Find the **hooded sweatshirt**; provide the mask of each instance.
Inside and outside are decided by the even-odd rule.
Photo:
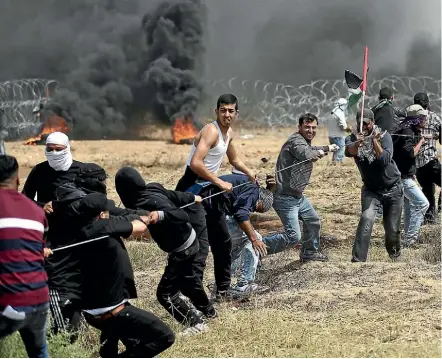
[[[339,137],[343,138],[346,137],[346,130],[348,126],[346,119],[347,117],[347,100],[342,98],[335,102],[335,106],[331,112],[332,118],[329,119],[327,123],[329,137]]]
[[[104,169],[93,163],[84,163],[80,172],[72,182],[65,183],[56,189],[52,203],[54,211],[52,215],[51,227],[48,233],[47,243],[50,248],[54,249],[77,242],[80,235],[81,228],[91,222],[81,212],[80,208],[82,201],[88,194],[97,193],[106,194],[106,187],[103,181],[106,177]],[[56,252],[45,260],[45,268],[48,274],[50,289],[57,289],[59,293],[64,293],[72,300],[81,298],[81,276],[79,262],[78,251],[70,250],[65,251]],[[114,201],[108,200],[108,207],[111,216],[133,216],[133,219],[139,219],[138,215],[148,214],[146,211],[133,211],[116,207]]]
[[[168,190],[158,183],[152,183],[146,184],[142,177],[134,168],[124,167],[119,170],[115,177],[115,182],[116,190],[122,202],[126,208],[135,209],[141,209],[149,211],[158,211],[160,215],[160,219],[158,223],[149,225],[148,227],[153,239],[163,251],[168,253],[180,250],[184,250],[183,246],[190,241],[195,238],[195,233],[189,222],[189,218],[186,212],[178,207],[194,202],[196,198],[194,194]]]

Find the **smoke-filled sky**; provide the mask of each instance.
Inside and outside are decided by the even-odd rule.
[[[216,79],[235,76],[294,84],[298,84],[321,78],[342,78],[344,67],[362,73],[363,46],[369,45],[370,72],[374,73],[418,75],[429,75],[440,79],[441,63],[441,0],[275,0],[224,0],[222,1],[209,1],[210,25],[209,29],[210,39],[207,64],[210,75]]]
[[[274,81],[297,85],[321,78],[342,78],[345,68],[362,73],[363,46],[369,45],[370,75],[406,74],[412,76],[427,75],[439,79],[441,75],[441,0],[166,0],[2,0],[0,16],[0,81],[24,78],[50,78],[60,81],[62,90],[55,100],[72,116],[80,133],[118,134],[124,132],[127,120],[141,109],[147,109],[163,120],[167,122],[181,115],[192,115],[201,99],[203,79],[227,79],[233,77]]]

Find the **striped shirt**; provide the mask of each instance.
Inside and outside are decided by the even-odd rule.
[[[47,283],[47,275],[44,269],[44,260],[43,251],[45,243],[44,238],[44,233],[47,229],[47,221],[43,210],[31,200],[15,190],[0,189],[0,311],[4,310],[8,305],[17,311],[27,312],[39,306],[46,305],[49,301],[49,295]]]
[[[416,167],[419,168],[423,167],[431,161],[438,158],[436,139],[432,139],[430,140],[426,140],[422,145],[416,157]],[[435,113],[430,111],[429,114],[428,123],[426,128],[422,129],[422,135],[426,135],[430,134],[436,137],[440,138],[441,128],[441,120]]]

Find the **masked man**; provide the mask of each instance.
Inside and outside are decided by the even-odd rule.
[[[416,156],[425,142],[432,139],[432,135],[422,135],[422,129],[427,126],[427,118],[428,112],[419,105],[411,105],[407,110],[407,116],[400,124],[396,133],[398,135],[394,139],[394,145],[393,158],[397,166],[401,173],[401,181],[404,188],[404,237],[402,243],[404,247],[412,246],[418,242],[418,238],[420,227],[423,222],[425,214],[429,206],[429,202],[415,180],[416,168]]]
[[[82,164],[81,162],[73,160],[71,152],[68,138],[64,133],[58,132],[54,132],[47,137],[45,153],[47,161],[37,164],[31,171],[23,187],[22,193],[32,200],[36,199],[36,203],[42,207],[48,216],[50,226],[50,215],[53,211],[52,204],[55,189],[64,183],[72,181],[80,171]]]
[[[184,301],[179,296],[180,291],[191,300],[193,305],[208,318],[214,318],[217,314],[205,292],[201,281],[194,271],[194,262],[199,249],[199,241],[196,232],[190,223],[187,211],[178,207],[196,202],[200,202],[201,198],[190,193],[168,190],[158,183],[146,183],[141,176],[133,167],[122,167],[115,176],[115,184],[116,190],[124,206],[133,210],[142,209],[150,212],[149,218],[151,218],[148,228],[154,240],[162,250],[168,253],[168,263],[157,289],[157,298],[160,304],[179,322],[188,327],[183,334],[199,333],[207,329],[203,319]]]
[[[68,240],[69,236],[63,227],[63,218],[54,213],[52,202],[56,199],[56,189],[67,182],[72,182],[76,176],[80,173],[83,163],[73,160],[71,155],[68,137],[64,133],[58,132],[54,132],[47,137],[45,154],[46,154],[47,161],[37,164],[31,171],[24,185],[22,192],[24,195],[33,200],[45,211],[49,226],[49,230],[47,234],[49,244],[52,240],[55,249],[56,243],[59,239]],[[80,324],[81,314],[78,308],[73,305],[73,296],[65,296],[52,288],[55,283],[52,279],[56,281],[57,276],[52,270],[52,263],[59,261],[59,254],[48,260],[46,269],[49,273],[50,299],[51,309],[54,321],[52,328],[55,333],[65,329],[64,320],[68,320],[69,324],[69,329],[75,330]],[[59,227],[64,236],[60,237],[57,230]],[[69,260],[68,257],[60,259],[63,263]],[[75,291],[72,287],[69,293],[73,294]],[[70,340],[75,340],[76,336],[72,336]],[[65,284],[65,277],[61,283]],[[58,309],[54,313],[54,307]],[[59,245],[63,245],[62,241]]]
[[[439,116],[434,112],[429,110],[430,105],[428,95],[425,93],[417,93],[414,97],[414,103],[421,106],[428,111],[427,125],[422,131],[423,136],[428,135],[432,138],[427,140],[422,145],[419,152],[416,157],[416,176],[419,183],[422,187],[422,191],[425,195],[429,202],[429,207],[425,216],[425,222],[431,224],[435,224],[437,209],[436,210],[435,191],[435,185],[441,188],[441,165],[437,148],[437,141],[441,144],[441,134],[442,122]],[[441,203],[441,197],[439,194],[439,202],[438,206],[440,211]]]

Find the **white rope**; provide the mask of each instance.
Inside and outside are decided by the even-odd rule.
[[[99,237],[92,239],[84,241],[69,245],[57,248],[52,250],[52,252],[54,252],[70,248],[84,244],[100,240],[109,237],[108,235],[100,237]]]

